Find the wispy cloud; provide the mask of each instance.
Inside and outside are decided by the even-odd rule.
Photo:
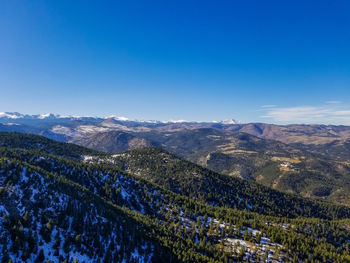
[[[340,102],[334,103],[327,102],[321,106],[303,106],[287,107],[265,108],[265,114],[261,117],[276,123],[282,123],[287,124],[294,123],[317,124],[325,124],[350,125],[350,106],[345,106]]]
[[[327,103],[325,104],[341,104],[341,101],[335,100],[330,100],[325,102]]]
[[[277,107],[277,105],[262,105],[261,108],[272,108]]]

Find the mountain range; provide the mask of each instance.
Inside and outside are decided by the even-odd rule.
[[[110,153],[117,153],[129,150],[152,146],[162,148],[183,158],[219,173],[254,181],[274,189],[289,193],[295,193],[305,197],[326,200],[337,204],[350,205],[350,126],[318,125],[280,125],[257,123],[251,123],[243,124],[232,121],[212,122],[171,122],[149,121],[133,121],[120,117],[105,118],[89,117],[67,117],[50,114],[28,115],[17,113],[0,113],[0,131],[12,131],[42,135],[57,141],[74,143],[89,148]]]

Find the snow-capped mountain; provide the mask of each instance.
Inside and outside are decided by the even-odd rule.
[[[49,119],[60,118],[60,117],[59,115],[55,115],[51,113],[47,113],[45,114],[41,114],[36,117],[39,119]]]
[[[28,114],[23,114],[16,112],[0,112],[0,120],[5,119],[9,119],[26,120],[24,119],[33,120],[45,120],[52,119],[50,120],[59,119],[71,119],[69,120],[78,119],[85,119],[83,118],[92,119],[90,118],[97,119],[102,119],[98,117],[94,117],[86,116],[88,117],[76,116],[71,116],[56,114],[51,113],[37,114],[30,115]]]
[[[227,119],[219,122],[222,124],[239,124],[242,122],[238,121],[234,120],[236,119]]]
[[[53,113],[37,114],[35,115],[23,114],[16,112],[0,112],[0,119],[50,119],[61,118],[65,118],[64,116],[52,114]]]
[[[30,114],[22,114],[18,112],[0,112],[0,123],[9,119],[14,120],[20,121],[25,120],[40,120],[45,121],[49,120],[52,121],[56,120],[60,121],[65,120],[69,121],[70,120],[95,121],[101,121],[109,119],[112,119],[116,121],[125,122],[151,123],[155,124],[158,123],[168,124],[173,123],[210,123],[233,124],[238,124],[242,123],[233,119],[228,119],[220,121],[189,121],[181,119],[177,120],[172,119],[164,121],[156,120],[142,120],[132,119],[122,116],[113,115],[100,117],[98,116],[84,116],[64,115],[49,113],[29,115]]]
[[[17,112],[0,112],[0,118],[3,119],[15,119],[24,118],[24,115]]]

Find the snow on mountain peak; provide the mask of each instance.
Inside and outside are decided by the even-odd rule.
[[[185,123],[188,121],[184,120],[170,120],[166,121],[163,121],[163,123]]]
[[[114,117],[111,117],[115,120],[124,121],[129,121],[129,118],[125,117],[112,116]]]
[[[220,122],[223,124],[239,124],[240,122],[233,119],[227,119]]]
[[[171,119],[166,121],[148,120],[142,120],[130,119],[126,117],[113,115],[106,117],[77,116],[67,115],[62,115],[49,113],[32,115],[17,113],[19,112],[0,112],[0,119],[4,119],[6,120],[11,119],[13,120],[17,119],[19,120],[23,119],[42,120],[46,120],[65,119],[69,120],[94,119],[106,120],[111,119],[117,121],[132,122],[155,123],[202,123],[199,121],[189,121],[181,119],[177,120],[175,119]],[[213,123],[219,123],[227,125],[238,124],[242,123],[233,119],[227,119],[220,121],[210,121]]]
[[[47,113],[45,114],[40,114],[38,117],[38,119],[42,119],[53,118],[57,118],[61,117],[59,115],[55,115],[51,113]]]
[[[0,112],[0,118],[4,118],[13,119],[23,118],[25,116],[17,112]]]

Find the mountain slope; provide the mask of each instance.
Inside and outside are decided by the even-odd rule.
[[[80,261],[96,261],[100,260],[120,262],[124,260],[129,261],[142,259],[147,262],[165,257],[173,257],[168,249],[159,245],[159,241],[150,235],[153,225],[146,225],[141,221],[122,209],[107,203],[102,199],[80,186],[75,184],[64,178],[59,178],[22,162],[2,158],[0,164],[2,185],[0,199],[3,219],[0,226],[0,233],[2,242],[1,251],[3,261],[10,258],[15,258],[24,260],[39,261],[49,258],[51,262],[57,262],[66,259],[70,262],[76,259]],[[10,178],[7,173],[13,174]]]
[[[263,214],[280,216],[293,217],[301,216],[326,218],[341,217],[349,217],[350,208],[339,206],[335,206],[328,203],[314,201],[310,199],[305,199],[292,195],[273,190],[253,182],[219,174],[190,162],[179,158],[168,152],[158,148],[144,148],[110,156],[100,157],[89,156],[86,160],[91,163],[110,164],[153,182],[181,195],[189,196],[190,198],[202,201],[215,206],[222,206],[241,209],[246,209]]]
[[[315,147],[289,145],[281,142],[263,139],[244,133],[232,134],[206,128],[202,129],[176,132],[165,136],[154,134],[144,134],[149,140],[157,141],[164,148],[186,159],[221,173],[252,180],[272,188],[286,192],[296,193],[302,196],[328,200],[335,203],[346,205],[350,205],[350,163],[331,159],[341,152],[347,153],[347,144],[334,142],[330,145],[320,146],[314,151]]]
[[[122,154],[127,156],[100,155],[76,157],[77,151],[70,152],[73,146],[52,141],[48,144],[52,150],[56,144],[64,148],[60,156],[49,154],[50,150],[42,148],[32,149],[5,147],[0,150],[0,193],[2,220],[0,224],[0,238],[6,246],[1,245],[1,260],[7,257],[17,260],[24,256],[33,260],[50,259],[52,263],[65,259],[72,263],[76,257],[81,261],[94,262],[102,260],[109,262],[205,262],[231,262],[271,260],[281,262],[314,260],[319,261],[345,262],[350,259],[348,246],[350,221],[346,219],[342,220],[328,220],[313,218],[289,219],[285,217],[260,215],[252,212],[224,207],[219,204],[211,205],[201,202],[216,198],[210,192],[220,192],[218,187],[225,189],[225,180],[244,181],[230,177],[221,176],[198,166],[180,159],[160,149],[151,148],[134,156],[133,151]],[[294,199],[295,203],[305,209],[310,205],[316,208],[314,212],[321,217],[333,217],[335,210],[339,217],[349,217],[347,208],[301,199]],[[177,187],[182,179],[200,192],[201,199]],[[258,198],[252,200],[269,199],[266,191],[278,192],[251,186]],[[302,210],[298,210],[290,203],[284,205],[290,207],[280,210],[269,210],[277,212],[298,211],[305,215]],[[195,181],[188,180],[188,171],[192,176],[203,179],[199,188]],[[240,209],[247,208],[251,200],[246,199]],[[116,169],[114,162],[118,161],[117,166],[124,164],[124,169]],[[172,187],[167,187],[164,181],[173,183]],[[135,170],[136,175],[129,174],[127,170]],[[286,196],[282,194],[274,197],[282,199]],[[153,182],[157,180],[163,187]],[[159,169],[153,174],[153,168]],[[240,189],[232,188],[235,192]],[[241,188],[245,185],[237,184]],[[192,174],[194,169],[197,174]]]
[[[0,147],[13,148],[17,148],[29,150],[39,150],[46,153],[73,158],[80,158],[82,154],[88,154],[99,155],[103,153],[76,145],[62,142],[57,142],[42,136],[34,135],[30,134],[16,133],[0,132]]]
[[[144,138],[128,133],[121,131],[114,131],[110,132],[105,132],[92,135],[86,138],[79,139],[70,141],[83,146],[101,151],[113,153],[114,152],[120,152],[133,149],[145,147],[154,145],[152,142]]]

